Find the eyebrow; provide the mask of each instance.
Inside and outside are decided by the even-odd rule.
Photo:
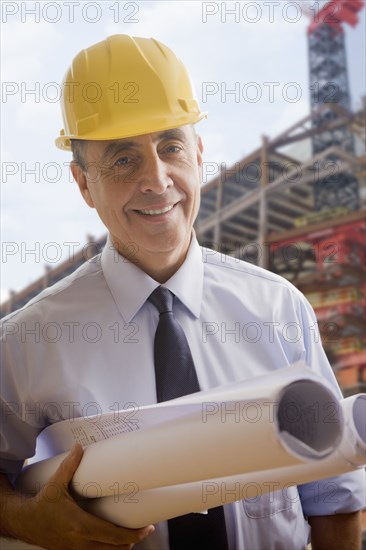
[[[109,158],[122,151],[128,150],[134,147],[139,147],[141,146],[138,142],[131,140],[124,139],[115,141],[106,146],[102,154],[103,159]],[[170,139],[176,139],[185,140],[186,136],[184,132],[179,128],[172,128],[174,129],[165,130],[161,132],[156,132],[156,137],[153,141],[155,142],[159,140]]]
[[[158,138],[165,139],[170,139],[177,138],[182,140],[186,140],[186,135],[182,129],[178,128],[175,128],[167,130],[158,133]]]

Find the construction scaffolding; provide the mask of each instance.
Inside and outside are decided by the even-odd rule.
[[[324,212],[315,213],[313,185],[327,177],[347,173],[355,177],[361,194],[365,192],[364,176],[365,172],[365,104],[360,112],[354,113],[333,104],[325,104],[272,140],[264,136],[262,146],[246,157],[227,169],[223,167],[220,174],[203,187],[200,212],[196,224],[196,231],[201,242],[209,243],[213,248],[220,246],[229,252],[234,248],[240,248],[239,254],[242,259],[254,260],[263,267],[269,267],[269,237],[271,233],[282,233],[301,225],[352,214],[352,210],[345,206],[337,206]],[[363,153],[358,156],[335,145],[301,162],[290,154],[290,146],[306,141],[328,129],[333,129],[345,126],[362,144]],[[313,118],[318,116],[324,111],[337,109],[337,119],[329,124],[316,127],[312,125]],[[254,241],[259,246],[253,246]]]

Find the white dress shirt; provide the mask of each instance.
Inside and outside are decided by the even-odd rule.
[[[132,260],[128,261],[118,254],[108,240],[103,252],[83,265],[71,275],[44,291],[20,310],[3,319],[3,354],[1,380],[3,422],[0,463],[3,473],[18,474],[25,458],[34,455],[36,435],[50,423],[73,417],[91,415],[120,409],[132,402],[140,406],[156,402],[153,345],[158,316],[156,308],[145,300],[159,284],[140,269]],[[194,235],[185,262],[164,285],[175,294],[174,313],[184,330],[190,345],[201,390],[239,380],[248,379],[302,360],[327,379],[341,396],[333,373],[322,348],[313,311],[301,293],[283,278],[250,264],[208,249],[201,249]],[[269,550],[273,549],[294,550],[306,548],[309,526],[304,516],[351,512],[363,506],[363,472],[357,472],[304,485],[284,491],[277,491],[224,506],[230,549]],[[156,532],[135,548],[161,550],[168,547],[167,523],[157,525]]]

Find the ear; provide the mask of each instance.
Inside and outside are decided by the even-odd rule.
[[[201,136],[197,136],[197,162],[199,167],[201,168],[202,166],[203,161],[203,157],[202,157],[204,149],[202,140]]]
[[[92,208],[96,208],[95,207],[88,185],[87,174],[83,170],[76,162],[72,161],[70,164],[70,169],[74,179],[78,185],[80,192],[88,206]]]

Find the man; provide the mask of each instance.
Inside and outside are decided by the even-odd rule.
[[[86,513],[76,505],[68,486],[83,454],[77,445],[37,497],[25,497],[14,492],[10,482],[19,472],[25,459],[33,454],[37,434],[51,422],[84,415],[91,403],[102,412],[121,409],[128,401],[143,405],[156,402],[153,345],[159,314],[148,298],[160,284],[174,293],[174,316],[185,330],[201,390],[268,372],[302,359],[327,378],[341,395],[324,353],[314,333],[315,317],[304,297],[284,279],[251,265],[199,248],[192,228],[199,206],[203,145],[192,126],[205,116],[199,111],[185,67],[166,46],[154,40],[117,35],[79,53],[65,77],[63,104],[65,128],[56,142],[59,147],[73,150],[72,172],[87,206],[95,208],[110,234],[104,251],[61,282],[46,290],[4,321],[3,411],[4,415],[2,454],[3,535],[55,550],[105,548],[169,548],[170,532],[166,523],[137,530],[123,529]],[[357,550],[360,541],[359,510],[362,506],[362,475],[355,473],[289,490],[288,494],[276,492],[225,506],[226,535],[229,548],[267,550],[278,548],[292,550],[306,547],[310,523],[314,550],[331,549]],[[261,338],[237,340],[228,333],[235,326],[260,326]],[[209,338],[206,330],[209,325],[225,327],[226,337]],[[290,323],[298,329],[300,337],[285,337],[283,328]],[[190,539],[185,548],[197,548],[195,531],[188,526]],[[93,85],[98,94],[92,98],[86,93]]]

